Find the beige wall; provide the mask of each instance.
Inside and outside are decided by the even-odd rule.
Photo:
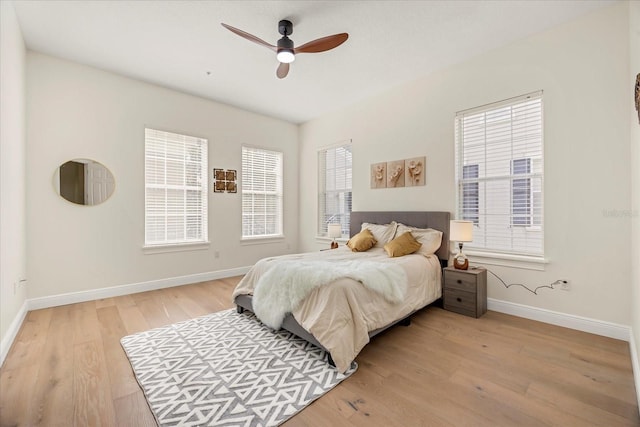
[[[638,112],[631,108],[631,136],[630,140],[631,150],[631,161],[632,187],[631,191],[632,213],[632,245],[630,266],[632,266],[632,294],[631,298],[632,314],[632,331],[635,343],[636,392],[640,407],[640,275],[640,230],[640,126]],[[631,55],[630,68],[630,77],[628,81],[628,90],[634,87],[636,75],[640,72],[640,2],[630,2],[630,51]]]
[[[534,295],[519,288],[505,289],[495,278],[489,277],[489,298],[625,325],[631,324],[630,293],[631,268],[627,265],[631,226],[630,217],[609,215],[604,212],[628,212],[631,207],[629,196],[631,190],[628,99],[629,52],[628,3],[619,3],[563,25],[482,55],[343,110],[311,121],[301,126],[301,188],[317,189],[316,152],[319,147],[349,138],[353,138],[353,210],[455,210],[454,143],[454,115],[458,111],[538,90],[544,90],[545,146],[545,254],[549,261],[543,271],[493,266],[488,266],[508,283],[525,283],[532,287],[562,279],[571,281],[572,291],[550,290]],[[375,190],[369,189],[369,168],[372,163],[427,155],[426,187]],[[310,190],[300,195],[301,250],[313,250],[327,245],[315,240],[316,194]]]
[[[14,10],[11,2],[1,1],[0,6],[0,164],[0,336],[2,346],[0,359],[4,358],[11,340],[10,333],[9,328],[16,319],[26,299],[26,286],[20,286],[14,293],[14,283],[26,277],[25,184],[25,147],[26,143],[25,120],[25,47]]]
[[[27,56],[27,113],[28,117],[27,180],[27,251],[29,262],[29,299],[165,279],[249,266],[261,257],[291,252],[297,249],[298,165],[297,126],[275,119],[247,112],[210,101],[41,54],[29,52]],[[207,250],[154,254],[145,254],[142,248],[144,241],[144,126],[206,138],[209,142],[209,180],[214,167],[241,170],[241,145],[248,144],[284,152],[285,165],[284,174],[285,239],[265,244],[241,245],[241,194],[209,194],[209,237],[211,244]],[[78,206],[65,201],[55,193],[52,178],[58,165],[74,158],[96,159],[110,169],[115,178],[115,191],[111,198],[99,206]]]

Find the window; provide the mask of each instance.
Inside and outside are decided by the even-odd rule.
[[[283,225],[283,153],[256,148],[242,147],[242,239],[268,237],[281,237]]]
[[[455,118],[457,218],[474,221],[474,241],[464,246],[482,251],[543,257],[543,139],[542,92],[538,92],[458,113]]]
[[[319,236],[328,236],[328,223],[340,223],[342,227],[342,234],[348,236],[350,228],[350,215],[352,208],[352,161],[351,142],[346,144],[318,151],[319,190],[318,205],[318,226],[317,230]]]
[[[151,129],[146,128],[145,133],[145,246],[164,245],[175,245],[207,242],[207,146],[207,140],[199,138]]]

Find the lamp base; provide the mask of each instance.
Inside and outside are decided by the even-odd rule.
[[[331,249],[334,249],[338,248],[338,242],[334,240],[334,241],[331,242]]]
[[[466,257],[462,256],[456,256],[453,261],[454,268],[456,269],[463,270],[467,270],[469,266],[469,261]]]
[[[463,244],[462,242],[459,242],[459,250],[458,254],[454,257],[453,264],[455,269],[463,270],[467,270],[469,266],[469,262],[468,259],[464,253],[462,252]]]

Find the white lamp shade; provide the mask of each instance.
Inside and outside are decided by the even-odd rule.
[[[331,238],[338,238],[342,236],[341,224],[335,223],[330,223],[332,224],[328,224],[328,236]]]
[[[450,220],[450,234],[449,238],[451,241],[462,242],[471,242],[473,239],[473,221],[454,220]]]

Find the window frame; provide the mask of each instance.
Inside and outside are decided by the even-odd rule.
[[[284,152],[267,148],[248,145],[242,145],[241,152],[241,181],[240,185],[241,201],[241,241],[246,242],[252,242],[284,238]],[[279,167],[275,174],[276,178],[275,189],[263,190],[257,190],[248,188],[247,169],[249,165],[245,164],[245,151],[259,152],[276,156]],[[265,231],[266,229],[266,217],[275,215],[276,221],[274,222],[276,229],[274,233],[254,234],[245,234],[245,215],[253,215],[255,219],[255,212],[245,213],[245,196],[255,197],[256,195],[275,196],[276,206],[275,212],[270,211],[263,214],[265,218]],[[257,228],[255,221],[252,221],[253,229]],[[266,170],[265,166],[262,170]]]
[[[179,250],[190,250],[206,248],[209,244],[208,235],[208,139],[200,137],[145,126],[144,149],[144,242],[143,247],[148,253]],[[167,183],[171,170],[167,167],[169,159],[175,163],[176,158],[171,159],[166,147],[168,143],[176,144],[183,143],[184,158],[182,163],[183,171],[183,181],[187,180],[187,172],[188,166],[198,165],[196,177],[200,185],[189,185],[186,181],[181,184],[171,184]],[[164,218],[165,239],[161,240],[149,240],[149,236],[151,224],[148,220],[153,217]],[[168,218],[171,216],[178,218],[183,216],[183,239],[168,239]],[[178,213],[168,214],[170,202],[167,191],[184,191],[182,214]],[[153,212],[153,207],[150,202],[151,196],[151,190],[165,190],[164,203],[164,216]],[[163,173],[164,183],[150,182],[152,173],[150,169],[153,159],[163,162]],[[200,231],[197,238],[188,238],[189,217],[196,216]],[[187,144],[196,145],[199,152],[200,162],[194,162],[187,159]],[[153,146],[154,133],[156,133],[156,145],[160,139],[164,137],[164,156],[153,155],[153,151],[158,152],[162,149],[159,145]],[[199,192],[198,201],[195,205],[187,202],[187,192]]]
[[[338,221],[342,227],[342,234],[341,239],[348,238],[350,231],[350,215],[352,211],[353,189],[353,149],[352,140],[351,139],[329,146],[323,147],[317,150],[318,184],[316,234],[316,238],[328,238],[328,223],[334,222],[333,218],[338,215]],[[327,189],[327,170],[339,171],[336,160],[332,168],[328,168],[326,164],[326,157],[329,151],[343,149],[350,154],[348,165],[345,164],[344,170],[345,184],[343,188]],[[338,200],[336,207],[338,212],[332,214],[331,218],[327,219],[327,200],[329,199],[326,194],[332,194],[336,196]]]

